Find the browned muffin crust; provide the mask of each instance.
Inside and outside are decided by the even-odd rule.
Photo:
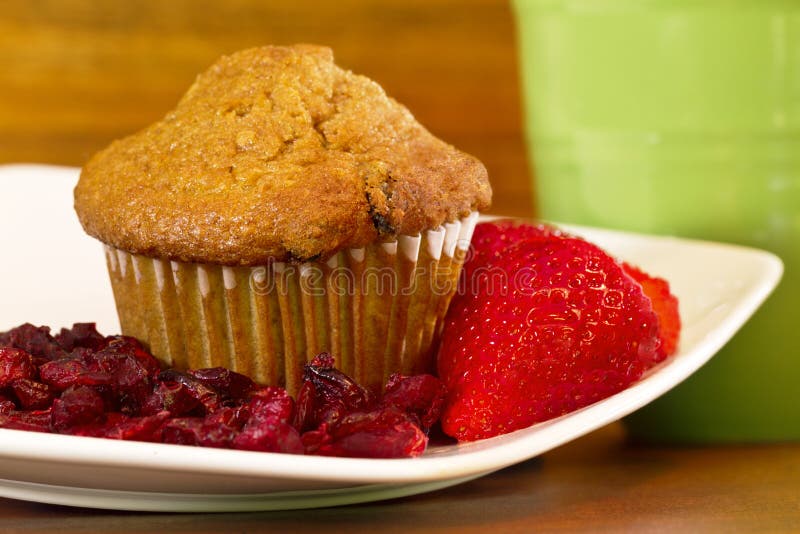
[[[135,134],[115,142],[94,156],[85,166],[75,192],[75,208],[86,231],[106,243],[130,252],[177,260],[232,265],[257,265],[269,261],[324,259],[342,248],[358,247],[399,234],[415,234],[490,206],[491,189],[482,163],[429,134],[402,105],[387,96],[378,84],[335,66],[331,49],[308,45],[248,49],[222,58],[199,77],[166,118]]]

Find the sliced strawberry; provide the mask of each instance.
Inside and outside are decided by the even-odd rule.
[[[669,283],[664,279],[651,276],[631,264],[624,263],[623,266],[626,273],[641,284],[644,292],[651,300],[654,310],[659,318],[661,349],[666,356],[674,354],[676,350],[681,326],[679,311],[678,300],[670,291]]]
[[[476,270],[501,258],[511,246],[523,241],[538,240],[546,241],[552,238],[570,237],[565,233],[553,226],[542,224],[533,225],[524,223],[515,219],[500,219],[476,225],[472,238],[467,260],[464,266],[463,274],[468,280]]]
[[[474,291],[469,287],[454,298],[448,313],[438,360],[439,375],[448,387],[448,397],[442,421],[443,431],[460,440],[474,440],[508,432],[573,411],[618,392],[639,379],[645,370],[666,357],[660,347],[658,317],[639,283],[627,275],[620,264],[595,245],[545,227],[526,227],[509,223],[492,223],[476,228],[476,252],[465,267],[474,281]]]

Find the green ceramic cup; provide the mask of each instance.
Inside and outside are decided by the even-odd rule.
[[[796,0],[514,0],[526,111],[525,122],[540,217],[552,220],[662,234],[670,234],[745,244],[775,251],[785,262],[785,276],[778,289],[751,321],[711,362],[685,383],[626,420],[631,434],[640,440],[677,442],[772,441],[800,439],[800,86],[800,3]]]

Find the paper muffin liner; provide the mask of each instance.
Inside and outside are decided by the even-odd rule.
[[[284,386],[295,395],[301,382],[303,365],[321,352],[331,352],[338,368],[372,389],[378,391],[392,372],[417,373],[434,371],[434,349],[479,215],[476,211],[459,221],[416,235],[401,235],[394,241],[341,251],[326,262],[289,263],[277,262],[255,267],[236,267],[171,261],[132,254],[107,246],[106,257],[122,333],[141,339],[165,365],[180,369],[222,366],[247,375],[259,383]]]

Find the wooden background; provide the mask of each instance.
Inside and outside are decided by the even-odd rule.
[[[283,1],[233,0],[0,0],[0,162],[42,162],[80,166],[91,154],[114,139],[133,132],[166,114],[197,75],[220,55],[251,46],[311,42],[332,46],[340,65],[375,79],[435,134],[481,159],[488,168],[495,191],[495,212],[517,215],[531,215],[531,197],[521,129],[521,109],[511,7],[504,0],[287,0]]]

